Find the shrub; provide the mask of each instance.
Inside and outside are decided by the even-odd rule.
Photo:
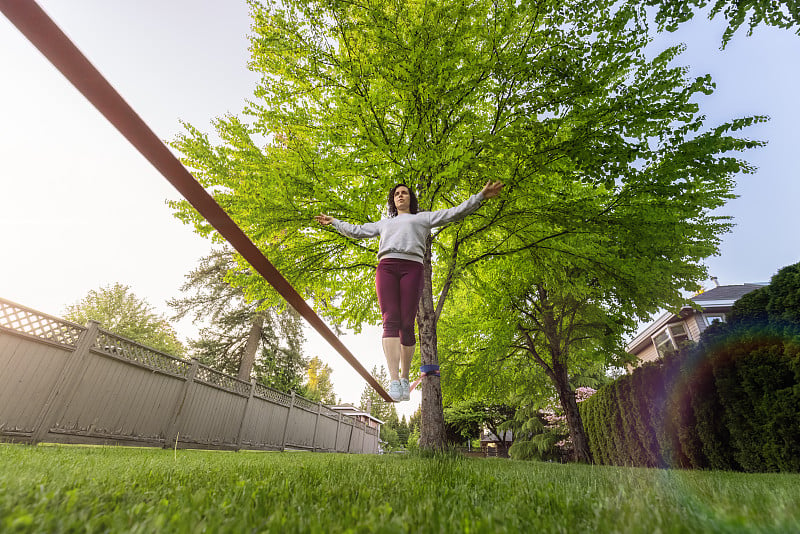
[[[766,325],[768,321],[768,315],[767,308],[770,298],[770,290],[768,285],[746,294],[738,299],[734,304],[727,318],[729,326],[739,326]]]
[[[608,464],[755,471],[800,471],[800,267],[799,263],[782,269],[773,277],[770,285],[747,294],[734,305],[727,324],[715,324],[706,329],[697,345],[686,347],[657,361],[644,364],[632,373],[603,388],[581,408],[592,454],[597,463]]]
[[[766,306],[769,322],[773,324],[788,325],[795,328],[800,327],[800,262],[780,269],[772,278],[769,286],[769,298]]]

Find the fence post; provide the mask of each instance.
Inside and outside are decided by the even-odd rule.
[[[284,427],[282,442],[282,448],[281,446],[282,451],[285,451],[287,438],[288,426],[294,408],[295,392],[291,390],[290,404],[285,422]]]
[[[323,403],[319,402],[317,411],[315,424],[314,433],[312,441],[312,452],[316,452],[317,448],[316,446],[316,442],[318,434],[318,430],[322,405]]]
[[[363,454],[365,453],[365,441],[367,433],[367,423],[364,423],[364,427],[362,433],[362,438],[361,442],[360,453]]]
[[[334,447],[334,451],[336,452],[340,452],[338,448],[338,438],[340,434],[340,430],[342,422],[342,416],[341,412],[337,412],[338,417],[336,435]]]
[[[45,437],[53,425],[66,408],[66,403],[72,395],[85,370],[85,364],[90,350],[96,340],[99,329],[99,322],[90,319],[86,330],[82,332],[77,342],[75,350],[68,358],[46,401],[35,422],[32,437],[33,443],[38,443]],[[57,406],[60,401],[61,405]]]
[[[165,434],[165,442],[163,446],[165,448],[171,447],[173,443],[177,446],[177,442],[181,425],[185,417],[183,408],[187,404],[191,404],[193,390],[193,386],[199,365],[199,360],[192,358],[191,365],[183,387],[178,396],[171,420],[170,428]]]
[[[353,434],[355,427],[355,423],[352,424],[347,426],[350,428],[350,434],[349,434],[347,451],[348,455],[351,451],[352,440],[353,438]]]
[[[242,432],[244,425],[244,423],[251,408],[251,405],[254,394],[256,382],[254,378],[251,378],[250,382],[250,386],[249,395],[243,410],[241,419],[237,435],[236,448],[237,452],[241,448],[242,436]]]

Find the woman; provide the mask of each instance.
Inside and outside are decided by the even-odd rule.
[[[391,380],[388,394],[396,401],[409,400],[409,370],[415,347],[414,323],[423,285],[423,261],[426,240],[431,228],[441,226],[462,218],[478,209],[483,200],[497,196],[504,185],[500,182],[488,182],[481,191],[456,207],[430,212],[419,212],[417,199],[412,190],[404,184],[395,184],[388,196],[389,218],[373,223],[358,225],[343,222],[322,213],[314,218],[321,225],[332,224],[337,231],[346,236],[358,239],[380,236],[376,277],[376,289],[383,320],[383,337],[382,342]]]

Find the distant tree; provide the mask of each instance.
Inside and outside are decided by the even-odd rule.
[[[395,404],[385,401],[371,386],[366,385],[362,393],[360,401],[360,409],[385,422],[392,420],[397,421],[397,413]],[[384,366],[381,364],[380,369],[375,365],[372,370],[372,375],[381,385],[384,389],[388,389],[389,381],[389,377]]]
[[[475,439],[480,437],[483,424],[484,415],[482,411],[475,409],[478,403],[469,401],[458,403],[452,406],[446,406],[444,409],[444,415],[447,435],[449,440],[461,442],[467,439]]]
[[[98,321],[104,329],[174,356],[184,356],[185,348],[178,339],[175,331],[166,318],[155,313],[147,301],[136,296],[127,285],[116,283],[94,290],[90,290],[82,300],[65,307],[64,318],[77,323],[85,324],[90,320]]]
[[[501,429],[501,425],[514,417],[514,408],[506,404],[488,403],[480,401],[467,401],[444,409],[445,422],[462,440],[480,437],[481,431],[485,429],[495,435],[500,442],[502,447],[507,450],[511,442],[505,440],[505,433]]]
[[[398,437],[401,446],[407,446],[408,438],[410,434],[410,429],[407,421],[405,415],[403,415],[400,421],[397,429]]]
[[[413,452],[419,450],[420,431],[418,426],[415,426],[411,432],[407,440],[406,449]]]
[[[399,435],[396,429],[391,426],[387,425],[382,425],[380,432],[380,438],[385,442],[388,449],[397,449],[400,445]]]
[[[419,437],[419,432],[421,424],[421,406],[411,416],[408,421],[409,430],[413,434],[414,431],[417,431],[417,437]]]
[[[659,0],[647,0],[646,5],[657,7],[656,21],[660,29],[675,30],[679,24],[692,19],[696,13],[711,4],[710,20],[721,14],[729,22],[722,39],[722,48],[726,46],[734,34],[749,16],[749,26],[748,35],[751,35],[756,26],[765,25],[788,29],[794,29],[796,33],[800,34],[800,5],[797,0]]]
[[[555,459],[551,453],[561,436],[550,432],[546,427],[548,422],[538,404],[527,403],[528,397],[522,397],[517,401],[514,417],[501,425],[501,431],[510,430],[513,434],[514,442],[509,450],[509,456],[515,459],[524,459],[550,460]]]
[[[319,357],[313,356],[309,362],[306,374],[305,390],[304,394],[308,399],[330,405],[336,403],[336,397],[331,379],[332,370],[328,365],[323,363]]]
[[[523,404],[518,405],[514,418],[501,425],[500,430],[513,430],[514,443],[508,453],[514,459],[568,460],[573,457],[573,441],[570,435],[567,419],[559,402],[556,398],[552,398],[543,409],[534,404],[524,404],[526,399],[522,398]],[[590,387],[579,387],[574,393],[577,403],[583,402],[592,396],[597,391]]]
[[[175,311],[175,320],[190,315],[197,321],[207,321],[210,325],[200,330],[198,339],[189,342],[192,355],[205,364],[227,373],[237,375],[242,380],[250,380],[251,375],[265,385],[284,391],[300,388],[305,378],[307,363],[301,350],[304,339],[301,319],[293,310],[267,306],[263,298],[259,298],[257,291],[247,293],[240,287],[241,281],[254,275],[252,269],[228,248],[222,248],[201,259],[197,268],[186,275],[186,281],[180,290],[188,296],[167,301]]]

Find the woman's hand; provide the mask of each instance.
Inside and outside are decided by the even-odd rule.
[[[498,195],[500,191],[505,185],[501,182],[492,182],[490,181],[486,183],[481,192],[486,200],[494,197]]]
[[[330,216],[324,214],[320,214],[320,215],[314,217],[314,220],[323,226],[331,224],[333,222],[334,218]]]

